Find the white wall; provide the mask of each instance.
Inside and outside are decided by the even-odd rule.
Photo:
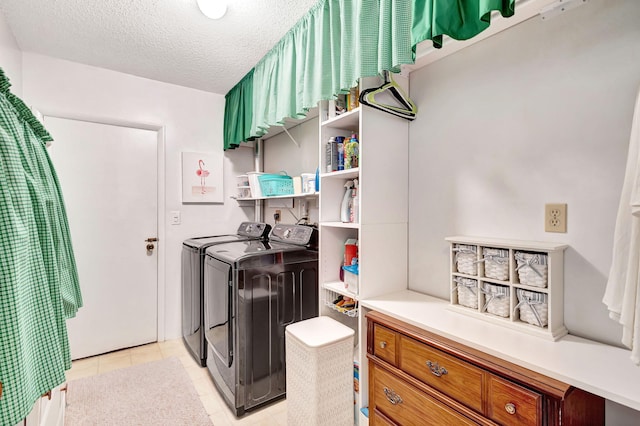
[[[264,159],[264,171],[270,173],[277,173],[284,171],[291,176],[298,176],[302,173],[315,173],[318,163],[318,137],[319,127],[318,118],[313,118],[290,129],[289,132],[296,141],[298,146],[283,132],[265,140],[263,145]],[[296,199],[291,209],[279,207],[269,207],[270,200],[265,201],[264,218],[266,223],[274,224],[274,214],[276,209],[281,210],[281,223],[295,223],[297,218],[301,217],[299,207],[300,200]],[[308,203],[311,222],[318,222],[317,197]]]
[[[565,323],[571,333],[620,346],[621,327],[609,319],[602,299],[611,261],[613,233],[624,173],[634,103],[640,84],[640,2],[633,0],[592,0],[585,5],[547,21],[535,18],[421,69],[411,74],[411,96],[420,108],[418,118],[410,125],[410,185],[409,288],[443,298],[449,298],[447,235],[468,235],[568,243],[570,247],[565,253]],[[544,203],[568,203],[568,230],[566,234],[544,233]],[[640,413],[632,412],[626,423],[618,406],[618,419],[610,424],[631,424],[631,418],[640,423]],[[608,404],[608,418],[614,408]]]
[[[164,245],[166,262],[164,269],[166,280],[165,339],[179,338],[181,334],[180,254],[182,241],[189,237],[233,232],[241,221],[253,218],[253,208],[240,208],[236,202],[228,198],[235,193],[236,180],[235,176],[253,168],[252,149],[242,148],[227,152],[224,160],[225,204],[181,204],[181,151],[213,152],[222,151],[222,135],[224,96],[159,82],[121,73],[24,52],[23,71],[23,88],[25,101],[51,115],[90,116],[111,120],[121,120],[140,123],[151,123],[166,126],[165,147],[165,192],[166,212],[176,210],[182,211],[182,225],[170,225],[168,214],[165,221],[166,239],[159,243]]]
[[[0,64],[6,76],[9,78],[12,85],[11,90],[16,96],[22,97],[22,53],[9,27],[6,22],[4,15],[0,12]]]

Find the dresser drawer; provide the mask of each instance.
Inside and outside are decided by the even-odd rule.
[[[511,382],[492,375],[488,377],[488,417],[493,420],[502,424],[509,425],[535,426],[542,425],[542,396],[537,393]]]
[[[378,410],[374,409],[373,411],[370,411],[370,417],[369,424],[372,426],[376,425],[379,426],[395,426],[397,425]]]
[[[377,324],[374,327],[374,339],[373,354],[377,357],[386,361],[395,366],[396,364],[396,333],[393,331]]]
[[[370,399],[373,403],[373,412],[383,414],[372,416],[371,426],[380,425],[388,425],[389,421],[401,425],[475,425],[476,423],[399,379],[395,376],[374,363],[370,363]]]
[[[400,357],[399,368],[428,385],[461,402],[482,414],[482,398],[483,370],[425,344],[401,335],[400,342]]]

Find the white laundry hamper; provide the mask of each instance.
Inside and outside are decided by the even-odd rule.
[[[326,316],[321,316],[288,325],[285,330],[286,370],[287,425],[292,426],[353,426],[353,366],[354,330]]]

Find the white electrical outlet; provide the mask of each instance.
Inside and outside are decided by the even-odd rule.
[[[545,232],[567,233],[567,204],[545,204]]]

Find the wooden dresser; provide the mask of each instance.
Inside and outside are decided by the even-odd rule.
[[[367,314],[367,354],[369,361],[369,417],[370,425],[489,425],[564,425],[604,425],[604,399],[556,380],[452,341],[381,313],[372,311]]]

